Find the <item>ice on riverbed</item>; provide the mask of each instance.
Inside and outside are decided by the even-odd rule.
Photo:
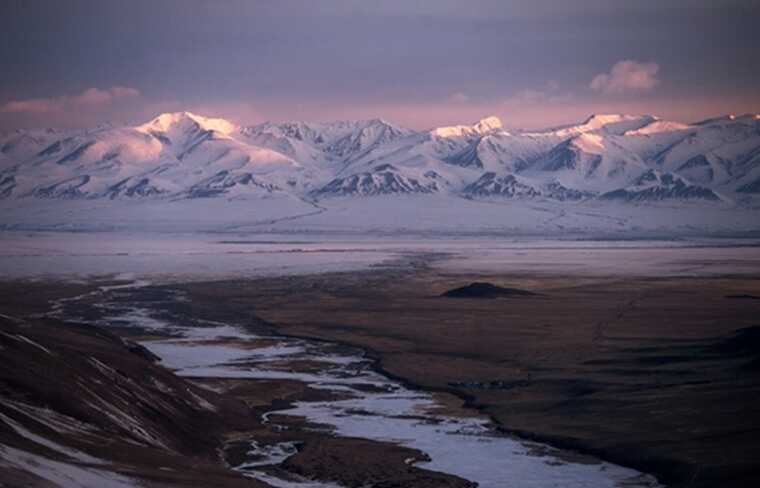
[[[285,442],[268,445],[262,445],[255,441],[251,441],[250,449],[246,454],[254,459],[234,467],[246,476],[253,478],[266,483],[276,488],[344,488],[336,483],[308,480],[296,475],[291,475],[292,479],[285,480],[271,475],[258,468],[280,464],[290,457],[297,453],[297,443],[293,442]]]
[[[297,449],[296,443],[292,442],[286,442],[269,445],[262,445],[255,441],[251,441],[250,449],[247,453],[248,456],[254,456],[256,460],[246,462],[236,467],[238,469],[245,470],[256,467],[279,464],[296,453]]]
[[[262,445],[255,441],[251,441],[250,449],[247,454],[255,459],[234,467],[247,476],[264,482],[276,488],[342,488],[341,485],[328,482],[322,482],[303,479],[294,475],[292,480],[285,480],[271,475],[257,468],[280,464],[293,455],[297,453],[297,443],[293,442],[285,442],[268,445]]]
[[[419,414],[432,401],[427,397],[412,396],[403,390],[394,395],[368,395],[348,400],[314,403],[300,403],[293,409],[276,412],[281,415],[292,415],[306,418],[309,422],[332,425],[337,435],[394,442],[426,452],[432,461],[417,463],[420,467],[452,474],[477,482],[481,488],[503,488],[508,481],[519,481],[520,487],[633,487],[637,486],[650,487],[658,486],[655,480],[636,471],[607,463],[589,464],[568,463],[550,455],[539,457],[531,454],[531,448],[512,438],[496,435],[488,429],[484,422],[466,418],[455,418]]]
[[[267,365],[280,353],[279,359],[286,360],[293,357],[294,352],[302,353],[305,349],[299,345],[288,347],[281,344],[260,349],[266,353],[257,356],[255,352],[219,344],[202,346],[179,342],[159,341],[145,343],[153,352],[163,357],[166,365],[177,369],[179,374],[189,376],[264,379],[286,379],[302,381],[318,388],[353,393],[352,399],[324,402],[300,402],[293,408],[272,413],[303,417],[309,422],[332,426],[338,435],[398,443],[427,453],[432,461],[420,463],[420,467],[452,474],[477,482],[484,488],[502,488],[506,480],[520,480],[521,486],[538,488],[551,486],[586,487],[647,486],[657,486],[656,481],[635,471],[607,463],[588,464],[568,463],[551,456],[538,457],[531,454],[531,448],[512,438],[495,435],[483,419],[440,416],[429,413],[437,404],[430,395],[407,389],[368,369],[362,358],[348,355],[327,365],[317,373],[267,369]],[[369,385],[386,390],[381,393],[366,393],[363,387]],[[341,365],[365,364],[363,368],[348,370]],[[241,360],[256,366],[240,366]]]

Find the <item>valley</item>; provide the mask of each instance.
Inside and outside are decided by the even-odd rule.
[[[204,246],[202,255],[187,242],[121,241],[132,253],[104,257],[104,264],[88,268],[98,258],[75,240],[68,242],[74,274],[28,274],[2,284],[3,343],[10,369],[3,380],[5,429],[0,432],[5,461],[0,470],[21,484],[77,477],[73,486],[125,485],[172,486],[243,486],[246,482],[289,488],[359,486],[367,482],[422,486],[502,486],[505,480],[520,480],[519,486],[712,486],[743,486],[756,479],[751,448],[757,427],[756,336],[758,306],[757,287],[760,265],[753,241],[634,242],[464,241],[315,243],[304,239],[271,241],[248,237]],[[22,268],[29,272],[63,241],[59,232],[42,252],[44,239],[36,235],[39,256],[29,256]],[[498,284],[463,288],[492,291],[447,298],[445,293],[473,282]],[[275,249],[286,252],[292,268],[267,268]],[[192,270],[168,258],[180,247],[197,263]],[[60,363],[45,381],[13,371],[45,371],[51,361]],[[162,269],[136,267],[145,254]],[[358,261],[348,265],[325,255],[348,257],[358,252]],[[107,431],[112,439],[107,450],[96,447]],[[99,405],[111,416],[101,417],[86,405]],[[236,259],[225,269],[225,250]],[[121,266],[141,271],[124,274]]]

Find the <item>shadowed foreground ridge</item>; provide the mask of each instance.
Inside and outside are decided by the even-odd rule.
[[[217,451],[229,421],[242,428],[248,423],[244,405],[223,398],[176,376],[154,362],[156,358],[143,347],[97,327],[66,324],[56,321],[22,320],[0,315],[0,349],[4,358],[0,374],[0,477],[3,486],[107,486],[116,488],[133,486],[138,482],[149,481],[162,486],[219,486],[226,487],[263,486],[225,468]]]

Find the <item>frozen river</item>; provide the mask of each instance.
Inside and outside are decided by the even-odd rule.
[[[660,486],[652,476],[606,462],[577,462],[563,456],[561,452],[548,446],[526,442],[496,432],[487,420],[473,412],[469,415],[453,415],[444,413],[434,396],[405,386],[375,371],[360,350],[342,347],[326,342],[271,336],[260,336],[224,323],[196,321],[194,325],[174,321],[140,301],[125,301],[125,287],[104,287],[97,304],[104,312],[102,325],[134,326],[144,333],[154,332],[170,338],[143,341],[143,345],[162,358],[162,364],[182,376],[194,378],[229,378],[259,380],[294,380],[303,382],[314,388],[339,393],[334,400],[302,401],[263,416],[269,420],[273,414],[305,418],[310,423],[327,426],[332,434],[395,443],[422,451],[429,459],[408,459],[410,463],[431,470],[452,474],[477,483],[482,488],[501,488],[512,485],[523,487],[653,487]],[[249,452],[255,460],[236,466],[247,475],[283,488],[333,487],[337,485],[306,480],[278,479],[263,468],[278,464],[297,451],[295,442],[261,446],[252,438]]]

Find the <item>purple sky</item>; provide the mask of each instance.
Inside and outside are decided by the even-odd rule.
[[[0,3],[0,15],[5,25],[0,31],[0,130],[37,126],[82,127],[107,121],[140,122],[162,111],[187,110],[246,123],[293,119],[322,120],[381,117],[415,128],[472,121],[494,113],[508,126],[532,128],[580,120],[595,112],[650,113],[687,122],[724,113],[760,112],[760,3],[755,0],[699,0],[451,1],[447,0],[351,1],[50,0],[5,0]]]

